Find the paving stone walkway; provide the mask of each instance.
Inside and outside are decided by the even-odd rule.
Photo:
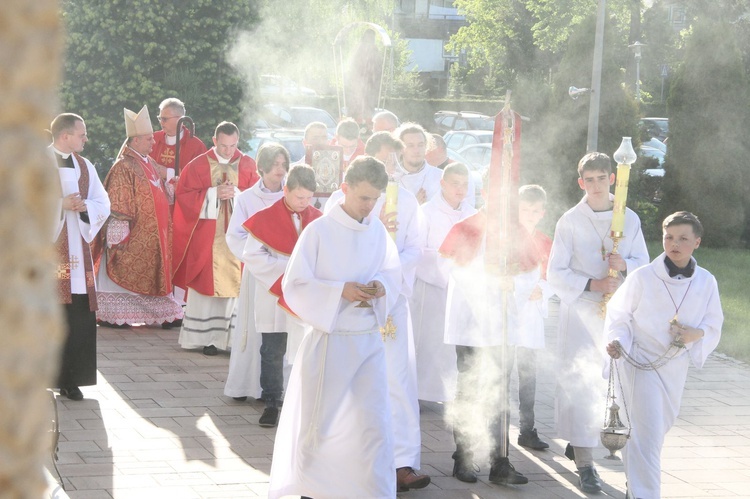
[[[61,430],[58,467],[68,495],[75,499],[111,498],[124,499],[256,498],[266,497],[275,430],[257,426],[263,403],[255,401],[239,403],[223,395],[229,360],[228,353],[208,358],[199,351],[184,351],[177,344],[178,331],[143,327],[121,330],[98,328],[98,385],[82,388],[86,400],[76,402],[57,397]],[[663,498],[725,498],[750,497],[750,366],[727,357],[713,354],[702,371],[691,369],[678,424],[667,436],[663,456]],[[515,445],[517,430],[512,426],[510,455],[515,467],[531,480],[527,486],[499,487],[488,483],[488,462],[479,460],[480,482],[468,485],[451,477],[453,440],[443,421],[442,405],[422,403],[422,469],[432,476],[432,484],[422,490],[403,493],[398,497],[420,499],[578,498],[587,496],[578,490],[574,464],[562,455],[565,443],[556,438],[553,415],[555,374],[551,354],[554,350],[554,317],[547,326],[548,351],[540,358],[536,408],[538,433],[552,445],[548,451],[529,451]],[[625,479],[621,462],[602,459],[608,452],[602,448],[594,453],[605,488],[598,497],[624,497]],[[517,423],[517,411],[511,419]]]

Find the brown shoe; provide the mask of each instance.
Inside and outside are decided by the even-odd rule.
[[[413,489],[420,489],[425,487],[430,484],[431,479],[428,475],[418,474],[412,467],[402,467],[397,469],[397,488],[399,492],[404,492]]]

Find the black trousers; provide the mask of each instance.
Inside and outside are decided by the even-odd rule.
[[[72,304],[64,304],[64,309],[67,331],[66,338],[63,346],[61,363],[57,387],[66,388],[95,385],[97,368],[96,355],[96,313],[89,310],[89,300],[87,294],[72,294]]]
[[[287,342],[287,333],[262,333],[262,343],[260,348],[261,362],[260,383],[262,390],[262,398],[269,406],[277,403],[281,400],[283,393],[283,359],[286,352]]]

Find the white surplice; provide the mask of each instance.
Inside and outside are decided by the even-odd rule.
[[[454,224],[477,212],[468,202],[462,202],[457,209],[453,209],[439,193],[420,207],[425,228],[422,234],[423,253],[416,270],[416,280],[410,302],[413,318],[419,399],[438,402],[451,401],[455,396],[457,369],[455,346],[446,344],[444,340],[446,305],[450,262],[438,253],[438,249]]]
[[[70,266],[71,294],[87,294],[82,240],[90,244],[110,215],[110,200],[94,166],[88,159],[83,158],[85,164],[80,165],[74,154],[72,161],[75,168],[58,167],[63,197],[75,193],[79,192],[79,182],[82,167],[87,169],[89,179],[88,194],[85,201],[89,222],[85,222],[80,218],[80,213],[61,209],[54,234],[54,240],[58,239],[63,228],[67,224],[69,254],[72,261],[74,257],[79,264]],[[50,146],[50,151],[66,159],[68,155],[60,152]]]
[[[411,312],[408,301],[413,289],[415,270],[422,253],[420,231],[422,226],[421,215],[416,197],[399,185],[397,215],[398,228],[395,240],[402,268],[402,286],[399,298],[390,313],[391,319],[396,329],[395,338],[388,338],[385,343],[388,372],[388,381],[392,415],[392,428],[394,432],[394,451],[396,468],[409,466],[416,469],[420,469],[421,457],[421,440],[419,406],[418,402],[416,364]],[[326,206],[328,212],[343,201],[343,193],[339,190],[333,193]],[[381,194],[373,209],[373,214],[379,214],[385,202],[385,194]]]
[[[419,171],[415,173],[411,173],[400,167],[399,184],[411,193],[416,196],[420,189],[424,189],[426,195],[425,199],[429,200],[439,193],[441,188],[440,183],[443,171],[429,164],[425,160],[424,164]]]
[[[553,292],[548,282],[541,278],[541,269],[537,267],[531,271],[514,276],[514,292],[518,314],[518,326],[509,335],[509,344],[531,349],[541,349],[545,348],[544,327],[544,321],[548,315],[548,304]],[[529,300],[530,296],[537,286],[541,289],[542,297],[537,300]]]
[[[314,328],[304,337],[294,362],[275,440],[268,498],[299,495],[321,498],[394,498],[396,494],[395,471],[384,343],[379,329],[386,325],[386,319],[399,295],[402,275],[396,247],[380,221],[373,213],[362,224],[350,217],[338,204],[329,213],[311,223],[302,233],[293,252],[282,282],[285,300],[301,320]],[[378,280],[385,286],[386,296],[371,301],[372,308],[357,307],[358,302],[348,302],[341,297],[345,282],[367,283]]]
[[[260,349],[262,338],[255,328],[254,308],[255,292],[255,280],[247,268],[243,268],[239,297],[237,303],[237,320],[233,323],[234,328],[231,332],[231,350],[228,375],[223,394],[232,397],[242,397],[247,396],[257,398],[261,397],[260,378]],[[234,210],[226,232],[227,244],[234,255],[241,260],[248,234],[242,224],[255,213],[279,200],[283,195],[283,190],[276,192],[268,192],[263,187],[262,179],[235,198]]]
[[[639,362],[653,362],[670,349],[671,338],[669,321],[677,314],[679,323],[704,330],[704,338],[690,344],[665,365],[654,371],[638,370],[621,358],[617,362],[631,427],[631,437],[623,450],[623,457],[629,490],[635,498],[660,498],[660,456],[665,436],[677,418],[687,377],[689,360],[700,369],[708,356],[716,347],[720,339],[723,316],[716,279],[707,271],[696,265],[694,273],[689,279],[683,276],[669,277],[662,252],[652,263],[633,272],[612,297],[608,304],[605,329],[609,341],[618,340],[625,351]],[[626,422],[624,410],[620,409],[620,417]],[[668,356],[677,351],[673,347]]]
[[[608,273],[608,263],[602,253],[602,245],[606,254],[612,251],[613,243],[609,236],[613,211],[594,212],[583,197],[580,202],[564,214],[557,223],[548,268],[548,281],[561,300],[558,329],[558,378],[556,398],[556,426],[559,437],[570,442],[572,446],[593,448],[599,446],[606,394],[606,383],[601,376],[601,362],[605,349],[604,321],[600,314],[602,293],[584,290],[588,280],[605,278]],[[641,229],[640,219],[632,210],[626,209],[624,236],[619,243],[618,252],[626,261],[628,274],[649,262],[647,249]]]

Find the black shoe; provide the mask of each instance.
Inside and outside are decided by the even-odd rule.
[[[587,493],[595,493],[600,492],[602,488],[602,484],[599,478],[599,476],[596,470],[592,465],[579,470],[579,482],[581,490]]]
[[[259,419],[259,425],[262,427],[271,428],[277,426],[279,418],[279,408],[274,406],[265,408],[263,413]]]
[[[78,401],[83,400],[84,397],[81,391],[78,387],[71,387],[67,388],[60,388],[60,395],[66,397],[71,400]]]
[[[564,455],[570,460],[573,461],[575,460],[575,454],[573,446],[569,443],[568,443],[565,449]]]
[[[472,462],[471,458],[459,457],[455,451],[453,455],[454,465],[452,475],[462,482],[471,483],[476,483],[478,479],[475,471],[476,467]]]
[[[247,396],[242,396],[238,397],[232,397],[234,401],[243,402],[247,400]]]
[[[529,431],[525,431],[520,433],[518,439],[518,445],[529,448],[537,450],[544,450],[549,448],[549,444],[538,437],[537,431],[535,428]]]
[[[166,329],[178,328],[182,326],[182,319],[177,319],[171,322],[166,322],[162,323],[161,328]]]
[[[213,345],[210,345],[203,347],[203,355],[210,356],[216,356],[218,353],[218,348]]]
[[[529,479],[519,472],[516,471],[513,466],[507,458],[501,458],[491,467],[489,477],[489,482],[500,485],[506,485],[510,484],[514,485],[527,484]]]

